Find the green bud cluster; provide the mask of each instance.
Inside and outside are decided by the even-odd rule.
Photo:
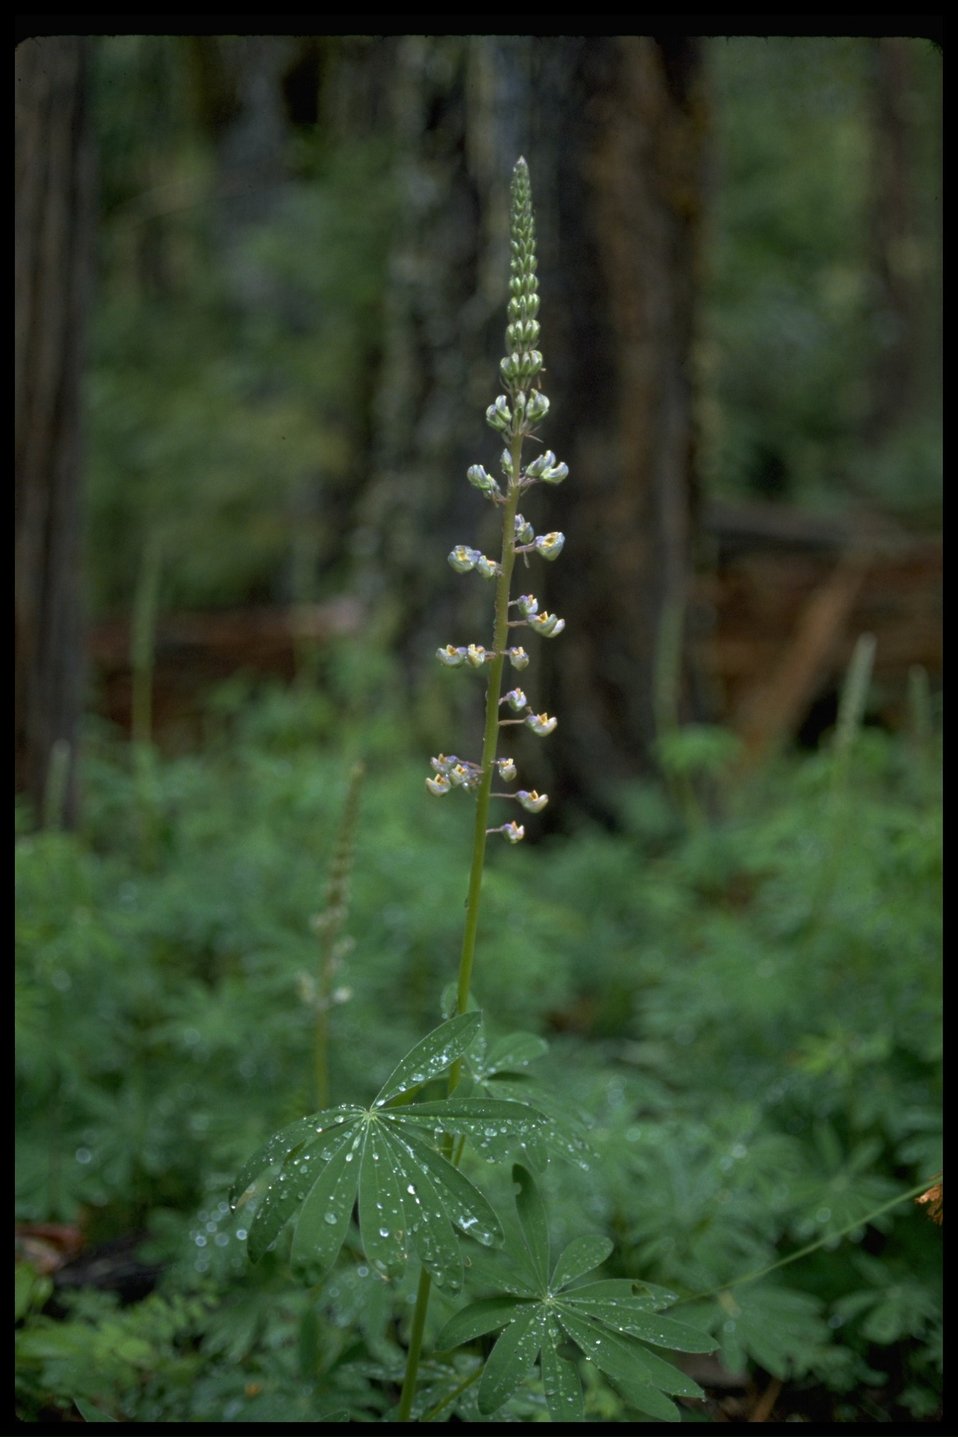
[[[553,562],[563,551],[566,536],[557,530],[540,535],[517,507],[519,496],[537,483],[558,484],[568,475],[568,467],[547,449],[523,466],[522,445],[549,412],[549,400],[537,385],[543,368],[540,338],[538,282],[536,272],[535,229],[527,164],[520,158],[515,168],[511,187],[510,272],[505,352],[499,367],[504,390],[486,410],[486,422],[505,443],[500,456],[501,480],[494,478],[481,463],[468,467],[467,481],[495,505],[504,507],[502,558],[498,563],[467,544],[457,544],[447,557],[452,568],[461,573],[475,573],[496,583],[496,617],[494,645],[445,645],[436,651],[442,666],[488,671],[487,721],[481,763],[440,755],[432,760],[433,773],[425,781],[430,792],[440,797],[456,788],[474,792],[483,815],[491,797],[512,799],[531,814],[543,810],[549,796],[525,789],[493,795],[490,787],[494,774],[507,784],[519,776],[513,760],[496,756],[496,737],[506,725],[518,725],[543,738],[556,729],[556,717],[534,711],[523,690],[515,687],[500,698],[501,679],[506,659],[517,671],[527,668],[530,658],[523,647],[506,645],[507,630],[523,626],[545,638],[557,637],[566,628],[564,619],[540,609],[538,599],[530,593],[511,600],[509,588],[513,565],[520,553],[526,566],[534,555]],[[523,839],[524,826],[511,821],[479,832],[500,833],[512,844]],[[517,716],[494,718],[504,706]]]

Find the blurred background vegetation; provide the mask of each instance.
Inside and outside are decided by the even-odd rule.
[[[913,1205],[867,1216],[940,1168],[940,229],[941,59],[927,39],[540,40],[534,37],[113,37],[19,53],[27,92],[53,96],[35,131],[24,118],[18,218],[21,254],[88,253],[90,273],[54,304],[39,259],[18,286],[18,634],[18,1286],[20,1415],[35,1421],[87,1400],[131,1421],[312,1419],[329,1399],[378,1421],[401,1353],[404,1293],[368,1292],[352,1267],[321,1297],[289,1288],[279,1257],[249,1276],[222,1197],[236,1166],[268,1131],[310,1107],[319,966],[316,915],[354,761],[366,762],[349,915],[329,1028],[333,1101],[355,1097],[438,1017],[438,992],[453,977],[468,840],[464,809],[426,801],[427,754],[471,744],[478,692],[430,663],[435,644],[482,638],[484,591],[453,578],[443,558],[455,542],[481,542],[482,516],[463,471],[496,455],[481,414],[493,397],[503,328],[508,173],[520,151],[529,158],[537,211],[550,444],[573,472],[534,518],[569,535],[548,594],[570,629],[537,663],[537,701],[561,715],[555,742],[528,755],[556,826],[490,863],[478,994],[502,1032],[525,1026],[550,1038],[549,1079],[587,1119],[599,1156],[589,1176],[552,1176],[558,1221],[572,1234],[587,1219],[617,1237],[620,1266],[694,1298],[823,1235],[851,1234],[713,1308],[725,1382],[711,1388],[713,1421],[768,1410],[827,1421],[935,1419],[940,1378],[939,1234]],[[127,1240],[105,1282],[91,1284],[83,1253]],[[61,371],[54,426],[37,422],[53,353]],[[56,537],[57,517],[84,532],[83,565]],[[55,469],[76,507],[36,501]],[[379,1368],[374,1379],[349,1344],[355,1322]],[[596,1387],[590,1416],[628,1420]],[[46,141],[69,116],[76,153]],[[45,211],[63,244],[36,246]],[[129,1309],[127,1281],[158,1289]]]

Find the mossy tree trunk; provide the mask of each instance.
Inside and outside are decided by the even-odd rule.
[[[83,684],[83,643],[80,568],[81,483],[80,388],[89,276],[92,176],[86,115],[84,42],[73,36],[23,41],[16,54],[15,541],[15,662],[16,788],[28,798],[36,820],[72,821],[76,814],[76,756]]]

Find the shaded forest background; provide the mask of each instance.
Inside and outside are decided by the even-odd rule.
[[[364,1095],[437,1020],[460,950],[469,834],[462,804],[425,793],[428,754],[474,751],[480,689],[434,662],[435,645],[484,639],[489,589],[445,563],[454,544],[489,545],[467,465],[494,467],[499,446],[482,416],[496,394],[506,298],[508,181],[518,154],[529,159],[538,223],[544,385],[553,405],[541,438],[572,471],[558,491],[535,490],[527,518],[568,536],[560,562],[529,581],[568,628],[534,655],[535,704],[559,715],[556,733],[515,752],[524,780],[552,795],[522,844],[489,849],[474,989],[491,1036],[540,1070],[543,1104],[588,1129],[592,1161],[544,1167],[554,1240],[614,1234],[608,1275],[664,1284],[713,1336],[716,1351],[686,1368],[707,1395],[678,1399],[688,1421],[916,1422],[941,1418],[941,1128],[940,53],[927,39],[122,36],[30,40],[17,49],[17,455],[16,1410],[22,1421],[381,1421],[395,1416],[417,1276],[374,1281],[357,1236],[323,1288],[292,1283],[282,1244],[250,1266],[246,1210],[228,1205],[230,1181],[265,1135],[311,1110]],[[466,1351],[429,1363],[435,1414],[480,1421]],[[583,1363],[588,1421],[647,1417],[602,1380]],[[502,1212],[513,1203],[509,1176],[466,1150],[464,1164]],[[544,1419],[535,1378],[502,1410],[508,1421]],[[453,1309],[436,1293],[435,1328]]]
[[[940,462],[940,56],[928,40],[669,40],[508,37],[112,37],[21,46],[21,259],[18,589],[19,785],[42,803],[51,753],[74,754],[82,699],[130,720],[129,674],[107,695],[110,662],[128,670],[129,630],[103,621],[141,613],[250,612],[228,632],[232,667],[265,663],[278,622],[287,671],[319,673],[344,643],[380,655],[410,693],[409,719],[433,726],[463,700],[447,684],[439,700],[430,657],[436,644],[474,636],[463,587],[449,584],[442,554],[477,530],[464,468],[495,453],[480,416],[494,394],[506,268],[507,174],[520,151],[530,159],[541,240],[544,343],[553,411],[546,439],[574,473],[540,519],[565,531],[577,582],[563,586],[564,652],[549,651],[544,700],[568,715],[538,778],[603,813],[617,784],[645,770],[654,740],[678,721],[729,720],[758,743],[795,732],[829,691],[865,618],[851,613],[860,577],[834,579],[833,561],[854,552],[906,554],[904,585],[925,574],[911,660],[895,653],[887,676],[899,701],[910,661],[936,667],[934,550],[909,548],[909,535],[937,530]],[[715,660],[723,615],[750,609],[751,638],[768,622],[766,691],[736,699],[735,633]],[[30,160],[29,99],[56,59],[69,71],[38,128],[65,126],[60,174]],[[832,630],[806,673],[774,669],[811,599],[823,588]],[[756,530],[773,578],[742,596],[714,581],[724,552]],[[819,549],[812,574],[790,579],[774,514],[791,550]],[[98,656],[82,688],[80,618],[84,606]],[[37,499],[53,444],[65,497]],[[788,598],[778,626],[769,615],[776,563]],[[68,406],[36,398],[56,366]],[[188,667],[190,644],[179,632],[167,668]],[[30,255],[70,256],[41,276]],[[792,507],[819,523],[789,526]],[[29,233],[47,213],[47,244]]]

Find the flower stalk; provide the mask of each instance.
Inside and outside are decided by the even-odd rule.
[[[520,553],[526,567],[535,556],[551,562],[561,554],[566,538],[558,531],[539,536],[519,509],[520,498],[536,483],[559,484],[569,472],[551,451],[544,451],[523,468],[523,446],[549,411],[549,401],[537,385],[544,364],[538,346],[539,334],[534,222],[528,168],[521,157],[514,168],[511,192],[511,262],[505,354],[499,365],[504,391],[486,411],[486,422],[504,439],[500,458],[502,484],[480,464],[471,465],[466,476],[469,483],[501,510],[501,552],[497,563],[466,543],[455,546],[447,558],[457,573],[476,573],[495,584],[492,647],[474,643],[459,647],[449,644],[436,652],[443,667],[482,669],[486,676],[485,718],[479,762],[441,754],[432,760],[433,774],[425,779],[429,792],[440,798],[458,787],[475,795],[474,833],[458,976],[456,1013],[467,1012],[476,951],[487,838],[498,833],[511,845],[522,841],[526,827],[512,818],[500,824],[489,823],[492,799],[515,801],[528,813],[540,813],[549,796],[521,788],[513,792],[492,791],[494,781],[512,783],[519,775],[512,758],[498,755],[502,729],[509,725],[523,726],[542,738],[554,730],[558,719],[545,713],[536,714],[520,688],[502,695],[505,666],[524,671],[530,660],[524,648],[511,642],[513,630],[524,627],[547,638],[558,636],[566,625],[557,615],[541,611],[534,594],[511,600],[512,573]],[[399,1422],[410,1420],[431,1281],[426,1270],[422,1270],[412,1322],[405,1377],[398,1413]],[[448,1092],[453,1093],[461,1077],[460,1059],[449,1069]],[[448,1141],[446,1155],[458,1164],[463,1147]],[[520,717],[502,717],[503,703]]]

